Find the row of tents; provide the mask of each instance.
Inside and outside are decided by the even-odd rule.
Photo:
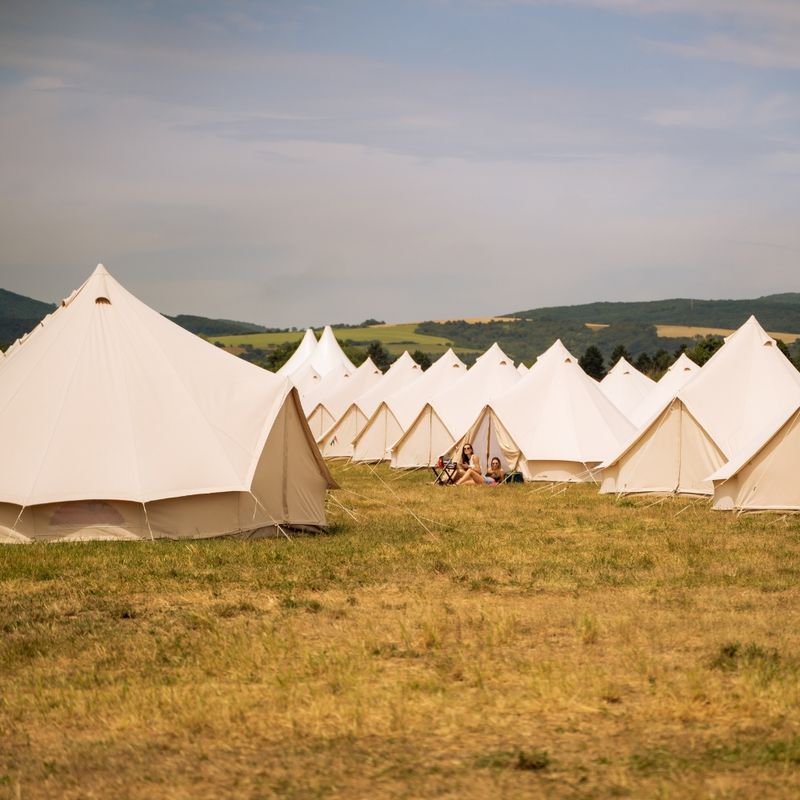
[[[655,492],[713,496],[715,509],[800,510],[800,485],[794,477],[800,454],[800,375],[753,317],[734,333],[701,369],[683,355],[655,385],[622,359],[600,384],[587,376],[559,340],[528,369],[511,361],[495,343],[468,368],[450,349],[424,372],[406,352],[383,375],[369,358],[356,369],[327,327],[318,342],[310,330],[288,363],[276,375],[232,356],[177,326],[130,294],[100,264],[88,280],[32,331],[0,356],[0,542],[274,535],[286,527],[323,528],[327,489],[336,487],[323,459],[342,457],[371,462],[389,460],[394,468],[424,467],[457,453],[470,440],[485,465],[493,455],[529,481],[600,481],[602,493]]]
[[[450,349],[424,373],[405,352],[383,376],[370,359],[357,369],[347,360],[328,327],[317,342],[312,331],[307,331],[300,347],[281,371],[299,386],[302,404],[323,457],[342,457],[365,462],[389,461],[394,468],[416,468],[434,465],[440,457],[454,457],[468,440],[485,465],[496,455],[507,471],[519,471],[527,481],[598,481],[602,493],[672,493],[713,497],[713,508],[747,510],[800,510],[800,488],[792,469],[800,462],[800,374],[753,316],[700,368],[683,354],[656,384],[622,358],[600,383],[589,377],[559,340],[540,356],[529,370],[514,363],[495,343],[468,368]],[[310,390],[305,382],[312,363],[316,377]]]

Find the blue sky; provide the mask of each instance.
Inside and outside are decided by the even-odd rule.
[[[0,286],[47,300],[67,295],[100,260],[129,288],[158,309],[297,326],[378,317],[395,321],[490,314],[543,305],[680,296],[745,297],[798,289],[800,251],[800,4],[794,0],[419,0],[316,2],[34,2],[0,4]]]

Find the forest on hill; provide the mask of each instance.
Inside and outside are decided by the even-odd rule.
[[[9,344],[35,327],[40,320],[57,308],[54,304],[43,302],[0,288],[0,345],[4,348]]]
[[[528,320],[610,324],[619,323],[638,323],[644,325],[679,325],[735,329],[745,322],[749,316],[755,315],[766,330],[800,332],[800,293],[780,293],[747,300],[713,300],[675,299],[635,302],[598,302],[572,306],[546,307],[514,312],[503,315]]]

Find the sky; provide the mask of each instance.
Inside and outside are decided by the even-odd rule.
[[[793,0],[272,0],[266,2],[183,0],[0,0],[0,287],[53,302],[77,287],[100,261],[138,297],[161,311],[237,319],[278,327],[380,319],[398,321],[481,316],[550,305],[676,297],[744,298],[800,289],[800,2]]]

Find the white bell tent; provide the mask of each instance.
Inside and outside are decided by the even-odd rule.
[[[506,470],[519,470],[527,481],[582,482],[592,480],[595,468],[620,446],[633,429],[629,421],[604,394],[597,383],[585,373],[559,340],[539,357],[528,373],[510,390],[487,405],[479,414],[465,434],[450,452],[454,455],[459,454],[465,442],[470,442],[484,469],[492,457],[498,456]]]
[[[426,403],[404,433],[394,445],[391,452],[391,467],[396,468],[410,468],[434,465],[441,454],[448,451],[469,426],[483,407],[494,398],[505,393],[522,378],[509,357],[495,343],[477,359],[474,365],[451,386],[447,386]]]
[[[800,399],[783,418],[769,423],[727,463],[710,476],[714,488],[713,509],[720,510],[800,512],[800,482],[797,471],[800,460]]]
[[[0,438],[3,442],[3,458],[0,462],[0,535],[6,540],[133,539],[167,537],[255,536],[275,531],[278,525],[324,526],[326,489],[334,485],[311,437],[297,395],[286,380],[228,354],[179,327],[132,296],[100,265],[77,292],[4,361],[0,386]]]

